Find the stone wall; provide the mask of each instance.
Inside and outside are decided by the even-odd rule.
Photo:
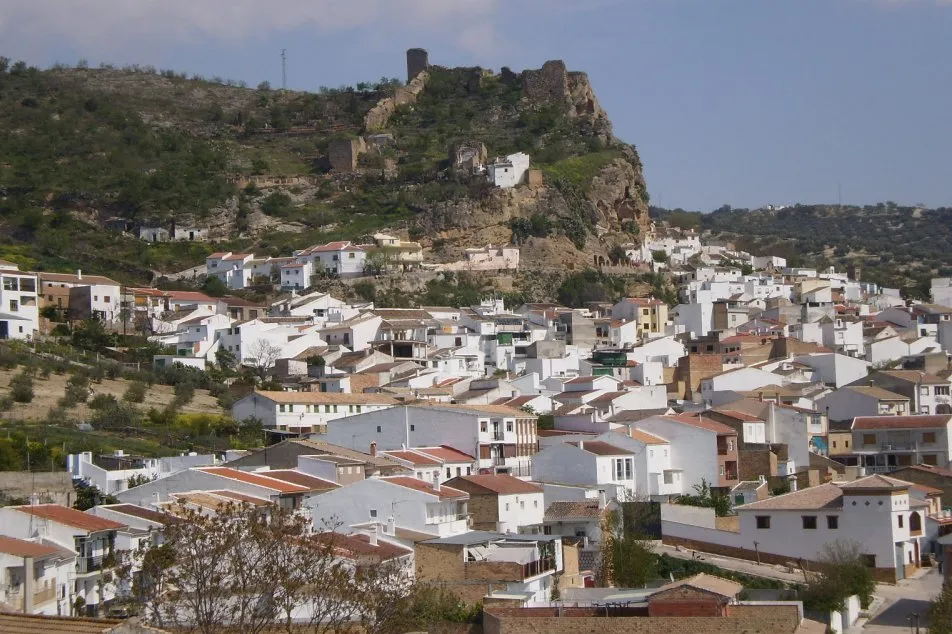
[[[397,107],[401,105],[414,103],[425,87],[429,79],[429,72],[421,71],[404,87],[396,87],[393,96],[382,99],[364,116],[364,127],[366,131],[376,131],[386,128],[389,124],[390,119]]]
[[[468,509],[471,515],[473,523],[471,528],[474,530],[496,531],[498,519],[498,499],[496,495],[474,494],[470,490],[470,499],[468,505]]]
[[[551,60],[544,63],[540,70],[525,70],[523,76],[523,89],[526,96],[532,101],[540,102],[559,101],[565,101],[569,93],[568,74],[565,63],[561,60]]]
[[[485,634],[575,634],[579,632],[597,632],[601,634],[669,634],[673,632],[701,632],[713,634],[775,634],[792,633],[799,627],[800,619],[798,608],[792,605],[778,605],[746,606],[729,606],[727,617],[696,617],[594,616],[590,610],[563,610],[561,616],[553,609],[493,609],[484,613],[483,628]]]
[[[362,138],[354,139],[335,139],[330,142],[328,148],[328,157],[332,170],[339,172],[352,172],[356,170],[358,162],[359,155],[366,151],[366,144]]]
[[[739,461],[739,474],[741,480],[757,480],[760,475],[769,477],[774,476],[778,473],[778,462],[777,455],[767,449],[758,450],[746,449],[741,449]]]
[[[456,593],[467,603],[482,601],[483,597],[492,592],[502,592],[506,590],[506,580],[521,579],[522,565],[505,562],[492,562],[464,563],[462,559],[463,546],[457,545],[420,543],[416,545],[415,559],[417,580],[437,584]]]
[[[421,73],[426,72],[429,68],[428,51],[421,48],[411,48],[406,52],[407,64],[407,82],[409,83]]]
[[[35,493],[38,498],[39,503],[53,503],[71,507],[76,498],[70,474],[66,472],[43,472],[7,471],[0,473],[0,501],[16,499],[29,500],[30,496]]]

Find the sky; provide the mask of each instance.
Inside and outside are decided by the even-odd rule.
[[[428,48],[431,63],[449,66],[536,68],[548,59],[563,59],[571,70],[586,70],[619,138],[638,147],[653,205],[708,211],[726,204],[738,207],[799,203],[872,203],[889,200],[905,204],[952,205],[952,0],[527,0],[83,0],[1,0],[0,5],[0,54],[42,67],[85,59],[90,63],[141,64],[239,80],[253,86],[264,80],[281,85],[280,49],[287,49],[289,89],[311,90],[391,76],[405,78],[405,48]]]

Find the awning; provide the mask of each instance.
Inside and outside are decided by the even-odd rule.
[[[0,313],[0,320],[9,321],[31,321],[27,318],[23,317],[19,315],[4,313]]]
[[[827,451],[828,449],[827,441],[821,436],[812,436],[811,441],[815,447],[816,447],[821,451]]]

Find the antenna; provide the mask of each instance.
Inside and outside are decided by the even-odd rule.
[[[286,53],[286,49],[281,49],[282,76],[282,90],[287,90],[287,79],[286,64],[287,58]]]

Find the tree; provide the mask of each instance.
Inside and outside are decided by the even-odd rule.
[[[228,288],[222,280],[216,276],[210,276],[205,279],[201,290],[211,297],[222,297],[228,294],[229,290]]]
[[[131,489],[132,488],[145,484],[147,484],[155,480],[157,478],[155,476],[151,477],[143,474],[134,474],[128,478],[127,483],[127,487]]]
[[[729,498],[723,495],[714,493],[711,488],[709,483],[706,479],[702,479],[701,483],[693,486],[695,493],[694,495],[680,495],[675,500],[677,504],[707,508],[711,508],[715,511],[715,515],[719,517],[727,516],[731,514],[731,506]]]
[[[10,384],[11,395],[13,400],[18,403],[31,403],[34,397],[34,382],[32,377],[25,369],[11,379]]]
[[[257,339],[249,348],[249,355],[248,359],[251,366],[263,381],[266,377],[269,369],[274,366],[282,351],[280,347],[265,339]]]
[[[859,596],[862,608],[868,607],[875,589],[875,580],[869,567],[864,560],[862,544],[851,540],[837,540],[824,545],[819,558],[819,572],[811,576],[803,594],[804,605],[810,609],[826,612],[840,610],[846,598],[855,595]]]
[[[614,509],[607,514],[602,535],[602,560],[599,575],[602,584],[630,588],[643,586],[649,581],[657,577],[657,558],[650,540],[638,532],[637,527],[625,526],[624,517],[620,509]]]
[[[133,381],[128,387],[123,396],[123,400],[132,403],[140,403],[144,402],[147,388],[146,384],[140,381]]]
[[[930,626],[928,631],[932,634],[952,634],[952,584],[947,583],[943,587],[941,593],[931,602],[929,616]]]
[[[232,369],[235,367],[237,360],[236,355],[231,351],[221,346],[217,352],[216,351],[215,361],[218,366],[223,369]]]

